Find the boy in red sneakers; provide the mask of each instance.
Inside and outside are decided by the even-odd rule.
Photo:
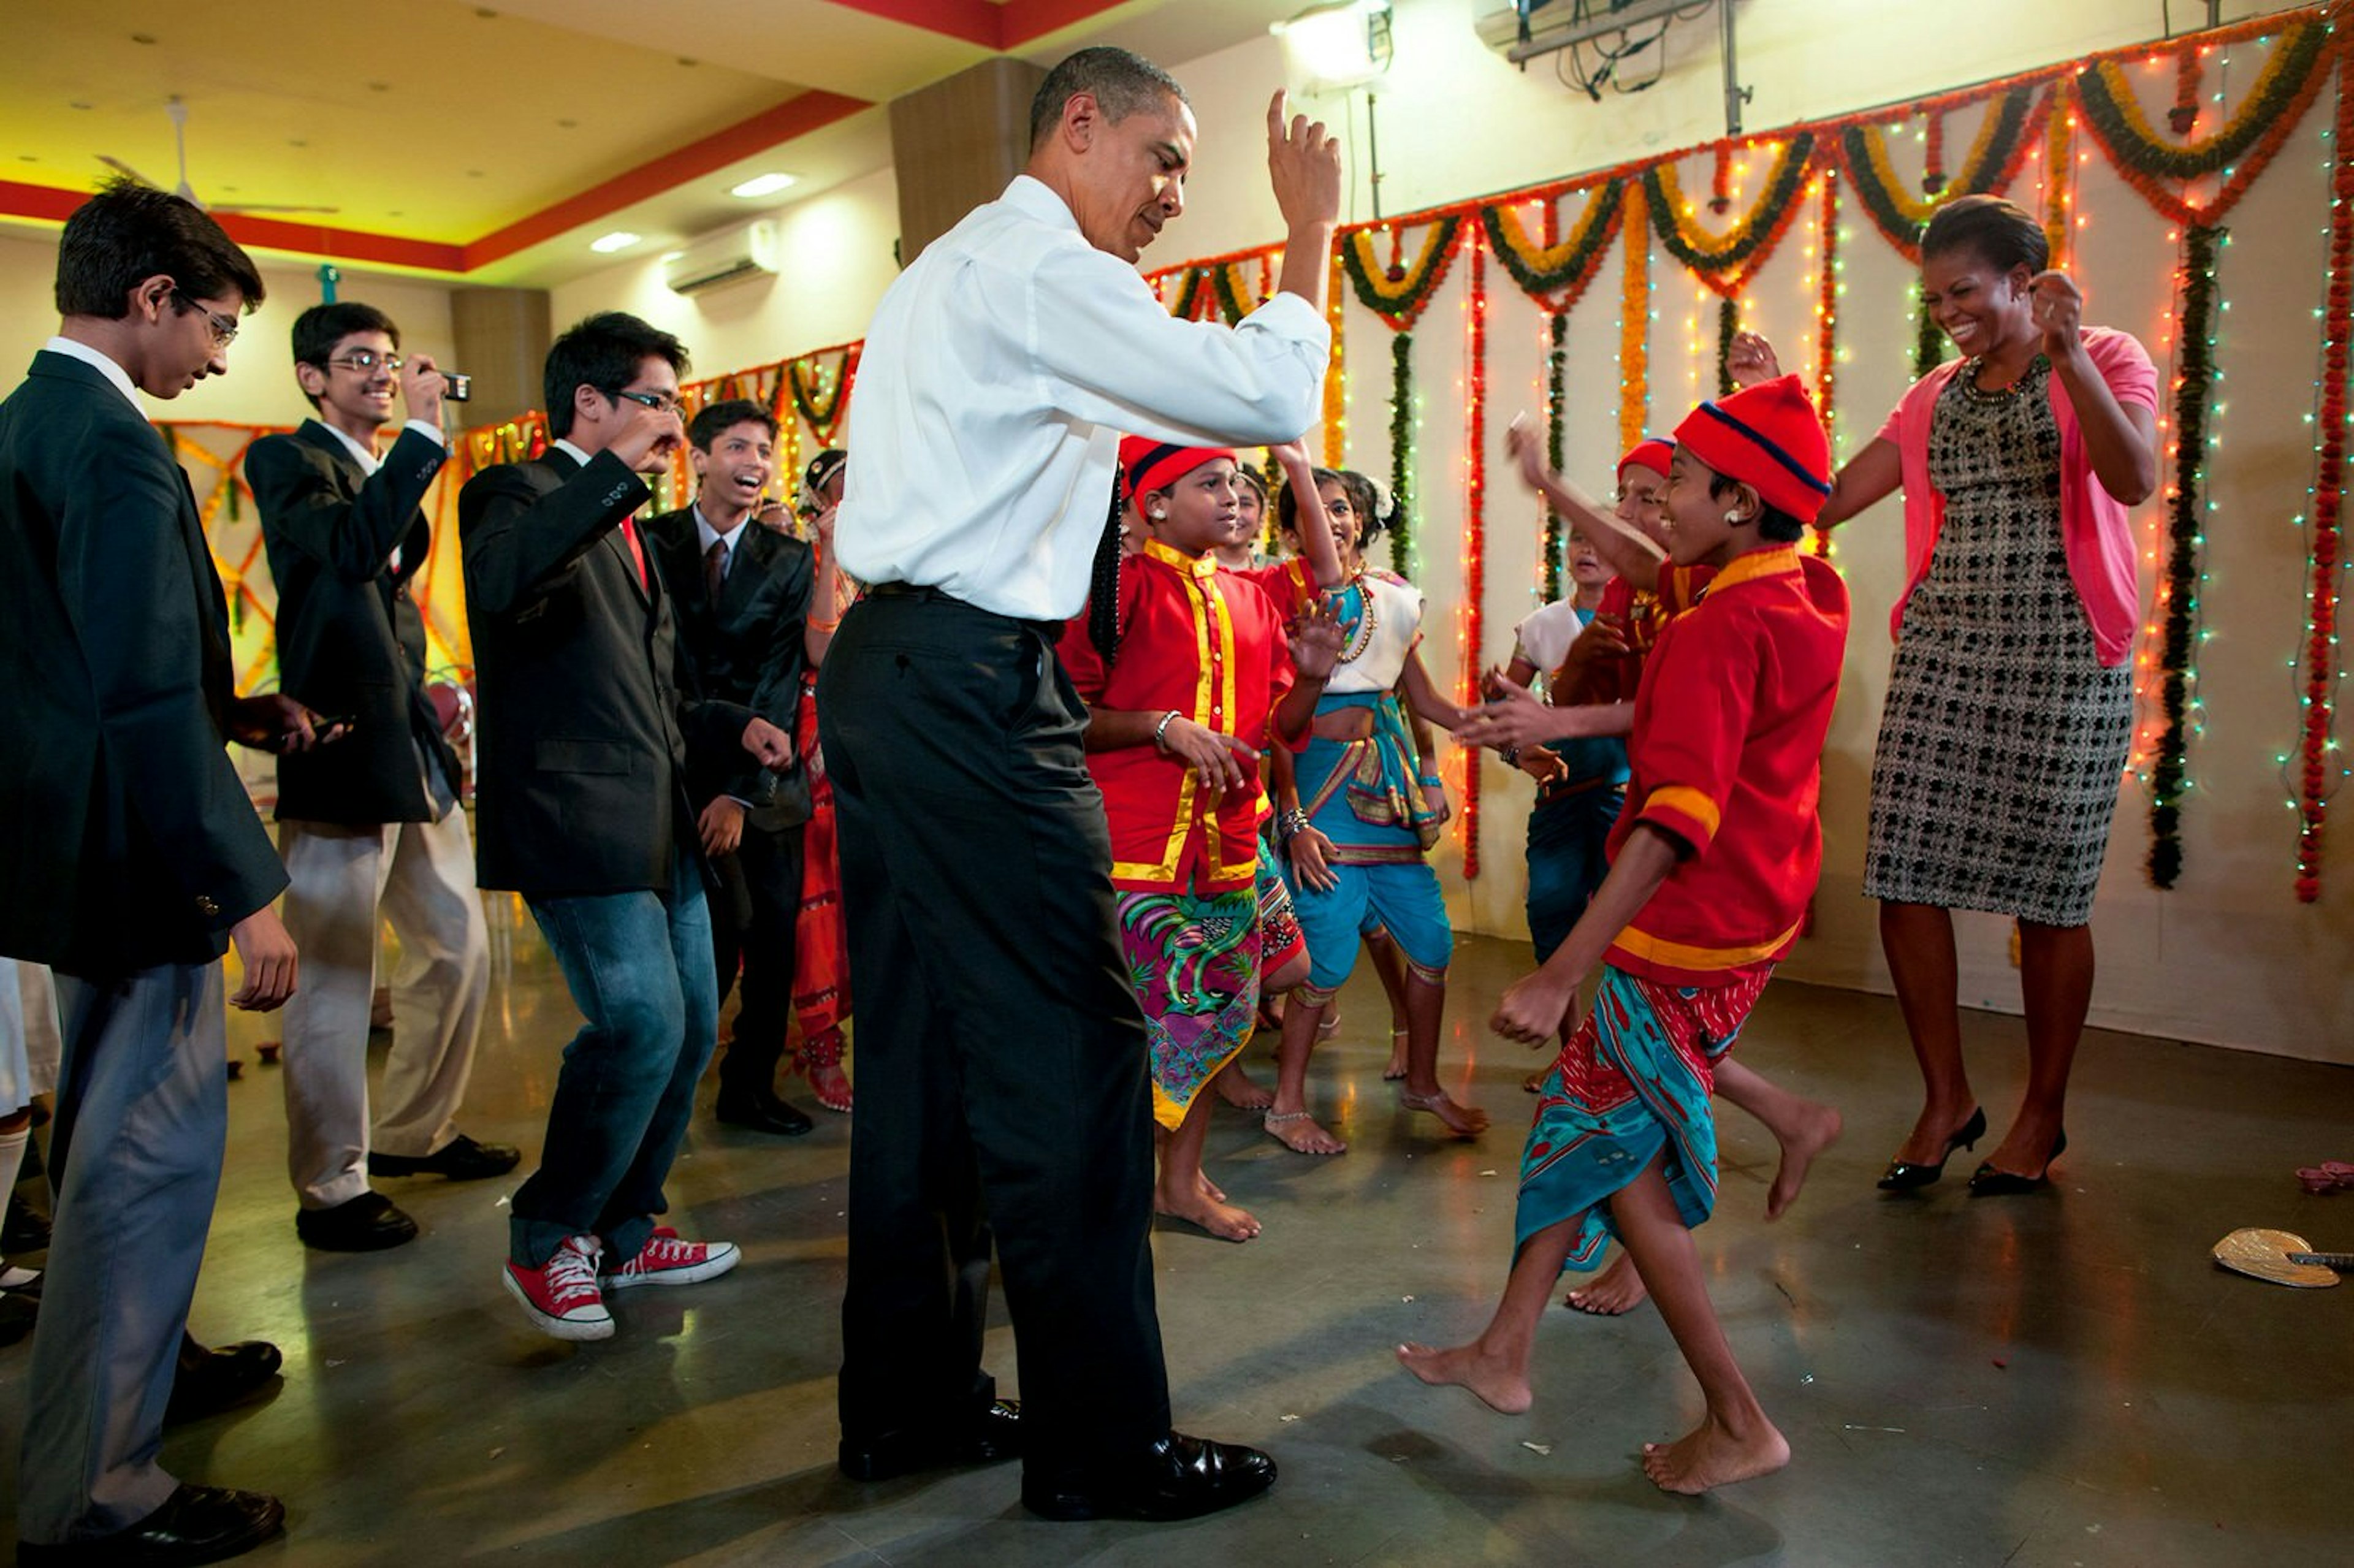
[[[1514,1266],[1495,1316],[1477,1340],[1447,1350],[1403,1344],[1399,1360],[1426,1383],[1462,1384],[1507,1414],[1530,1407],[1530,1352],[1552,1287],[1564,1267],[1590,1268],[1609,1236],[1621,1240],[1701,1384],[1708,1410],[1701,1425],[1674,1444],[1645,1446],[1643,1468],[1662,1490],[1694,1493],[1781,1468],[1789,1447],[1761,1409],[1714,1315],[1690,1232],[1713,1210],[1717,1145],[1708,1100],[1713,1076],[1777,959],[1795,941],[1820,866],[1819,761],[1836,696],[1849,612],[1846,588],[1826,563],[1800,555],[1796,544],[1830,491],[1828,440],[1800,383],[1787,376],[1700,406],[1678,429],[1667,498],[1675,564],[1717,568],[1691,609],[1668,623],[1646,662],[1636,705],[1627,807],[1610,838],[1611,871],[1567,938],[1543,967],[1506,991],[1491,1025],[1505,1037],[1533,1043],[1552,1036],[1588,971],[1605,966],[1596,1002],[1549,1074],[1522,1160]]]

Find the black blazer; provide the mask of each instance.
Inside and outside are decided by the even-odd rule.
[[[103,980],[166,963],[208,964],[227,949],[229,928],[275,897],[288,879],[224,747],[233,677],[225,600],[186,479],[160,434],[101,372],[70,355],[37,353],[27,380],[0,407],[0,732],[8,758],[0,773],[0,953],[47,963],[70,975]]]
[[[347,448],[321,422],[310,419],[295,434],[266,436],[249,448],[244,471],[255,496],[278,598],[277,643],[281,689],[320,715],[353,716],[353,730],[336,743],[280,760],[278,818],[358,825],[430,821],[437,812],[419,769],[419,748],[437,762],[453,790],[461,775],[423,686],[427,639],[422,616],[409,593],[409,581],[428,558],[432,536],[419,504],[446,455],[440,444],[419,431],[403,429],[374,475],[366,475]]]
[[[644,524],[646,540],[657,555],[673,597],[681,646],[699,694],[746,706],[790,735],[794,732],[805,660],[804,630],[813,576],[812,554],[806,544],[748,522],[737,538],[735,559],[716,606],[707,600],[701,540],[693,508],[651,517]],[[724,793],[748,804],[748,826],[775,832],[806,821],[806,808],[775,803],[777,777],[738,747],[732,756],[690,770],[689,791],[699,806]]]
[[[644,586],[619,526],[651,493],[641,479],[609,451],[583,465],[554,447],[535,461],[487,468],[464,484],[459,508],[466,596],[477,672],[476,840],[479,885],[543,897],[671,890],[673,849],[700,855],[685,781],[690,740],[698,753],[739,749],[749,710],[683,694],[670,602],[657,568]]]

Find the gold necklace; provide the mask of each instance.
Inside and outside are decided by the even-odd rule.
[[[1351,642],[1341,656],[1341,662],[1354,662],[1369,650],[1377,626],[1377,617],[1374,599],[1362,570],[1351,580],[1359,596],[1361,609],[1357,626],[1351,633]]]

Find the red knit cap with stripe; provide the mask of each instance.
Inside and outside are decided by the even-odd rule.
[[[1739,390],[1720,401],[1702,402],[1673,432],[1677,443],[1716,473],[1751,484],[1766,503],[1806,524],[1813,523],[1831,492],[1829,442],[1815,407],[1797,375],[1786,376]]]
[[[1119,450],[1119,466],[1129,497],[1140,498],[1148,493],[1167,488],[1195,469],[1220,459],[1234,461],[1235,453],[1230,449],[1190,447],[1161,442],[1149,438],[1130,436],[1122,440]]]
[[[1668,474],[1674,449],[1674,441],[1669,438],[1650,437],[1640,442],[1619,460],[1616,477],[1623,484],[1628,467],[1639,467],[1651,471],[1664,478]]]

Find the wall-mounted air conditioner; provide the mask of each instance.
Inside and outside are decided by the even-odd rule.
[[[776,225],[763,220],[687,243],[676,257],[663,264],[663,282],[673,291],[690,295],[757,276],[772,275],[779,271],[780,259]]]

